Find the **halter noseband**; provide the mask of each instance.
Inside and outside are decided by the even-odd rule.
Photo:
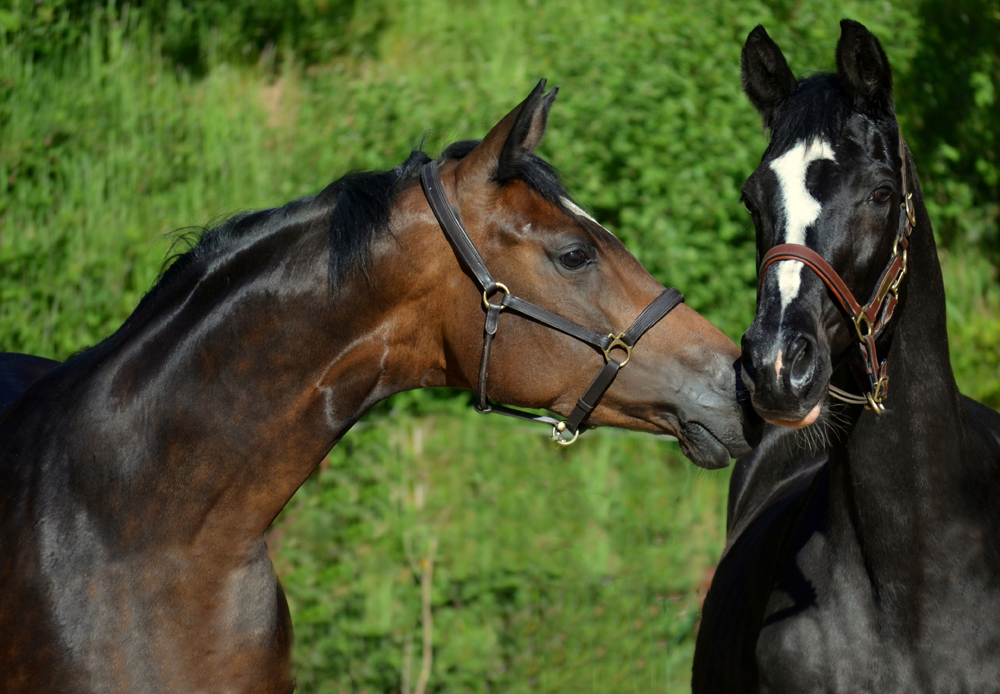
[[[915,212],[907,183],[907,160],[905,142],[900,134],[899,143],[902,164],[901,171],[903,200],[897,234],[891,258],[884,269],[868,302],[863,306],[857,301],[841,277],[826,260],[813,250],[801,244],[782,244],[772,247],[762,259],[759,273],[758,296],[762,288],[769,267],[774,263],[785,260],[797,260],[817,274],[830,290],[845,315],[852,322],[859,340],[860,360],[850,360],[851,369],[864,395],[863,399],[830,385],[831,396],[851,404],[861,404],[881,415],[885,409],[883,404],[888,388],[887,360],[878,358],[876,342],[891,319],[897,304],[899,288],[907,270],[907,252],[910,236],[916,225]]]
[[[602,335],[513,295],[505,285],[494,280],[479,253],[457,217],[444,192],[436,160],[422,166],[420,177],[423,190],[431,209],[452,245],[457,256],[471,273],[482,291],[482,300],[486,315],[483,346],[477,390],[476,410],[484,414],[492,412],[552,426],[552,439],[564,447],[576,441],[584,422],[616,378],[617,374],[630,361],[632,349],[641,336],[685,299],[675,288],[666,289],[644,309],[627,330],[617,334]],[[543,415],[535,415],[489,401],[486,391],[491,344],[498,328],[499,315],[505,308],[600,349],[606,361],[566,421]],[[611,356],[612,349],[624,349],[625,359],[619,362]],[[489,298],[499,292],[503,295],[500,303],[494,303]]]

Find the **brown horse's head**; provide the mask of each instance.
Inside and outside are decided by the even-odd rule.
[[[457,143],[444,151],[440,171],[446,195],[494,278],[522,298],[601,334],[619,334],[664,290],[613,234],[574,204],[549,165],[532,153],[544,135],[547,117],[557,90],[544,94],[544,79],[527,99],[500,121],[481,142]],[[737,397],[737,348],[728,338],[693,310],[682,304],[657,324],[637,344],[628,363],[588,419],[588,425],[604,425],[677,436],[687,456],[702,467],[717,468],[750,451],[757,428]],[[397,266],[395,283],[405,282],[411,295],[422,298],[412,320],[433,321],[442,339],[439,370],[445,382],[434,379],[424,383],[477,388],[482,350],[484,313],[481,291],[457,259],[418,185],[401,191],[394,214],[395,246],[420,263]],[[508,312],[502,313],[490,361],[488,395],[493,401],[569,414],[604,362],[604,355],[595,348],[537,322]]]

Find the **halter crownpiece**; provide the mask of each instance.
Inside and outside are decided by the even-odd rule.
[[[432,161],[422,167],[420,175],[422,187],[430,207],[461,261],[472,274],[482,293],[482,300],[486,314],[483,349],[477,391],[476,410],[482,413],[495,413],[552,426],[552,439],[565,447],[576,441],[585,421],[615,379],[619,371],[628,364],[633,348],[639,338],[685,299],[675,288],[666,289],[644,309],[627,330],[615,335],[598,333],[513,295],[505,285],[494,280],[447,198],[440,179],[438,161]],[[537,415],[489,402],[486,390],[492,342],[498,328],[500,313],[507,309],[596,347],[603,353],[605,363],[566,421],[545,415]],[[621,362],[611,357],[611,351],[615,348],[625,350],[625,357]],[[498,304],[489,299],[498,293],[503,294]]]
[[[819,276],[830,290],[842,311],[854,326],[859,341],[860,365],[855,359],[849,362],[853,373],[864,394],[863,398],[849,394],[831,385],[830,392],[832,396],[850,404],[861,404],[881,415],[885,408],[883,402],[887,394],[888,386],[887,360],[878,358],[876,341],[891,320],[898,301],[898,292],[907,269],[909,239],[916,224],[915,211],[907,183],[907,168],[906,145],[900,133],[899,145],[902,164],[901,173],[903,199],[897,233],[891,257],[882,273],[868,302],[863,306],[858,302],[836,270],[814,250],[799,244],[782,244],[772,247],[763,257],[759,271],[758,292],[759,296],[769,266],[783,260],[795,260],[801,262]]]

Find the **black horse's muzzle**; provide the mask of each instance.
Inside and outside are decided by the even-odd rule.
[[[798,297],[783,310],[774,305],[762,308],[742,339],[742,375],[755,410],[767,421],[794,426],[812,423],[818,413],[817,407],[825,397],[832,371],[829,339],[823,324],[823,286],[811,286],[807,295]],[[803,289],[812,282],[802,281]]]

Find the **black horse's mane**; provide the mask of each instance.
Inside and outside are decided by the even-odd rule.
[[[785,104],[778,109],[771,127],[771,141],[765,156],[771,152],[779,153],[787,150],[802,140],[815,140],[821,138],[833,141],[838,133],[842,132],[847,121],[857,110],[853,99],[844,88],[839,77],[831,73],[823,73],[800,79],[794,92]]]
[[[237,214],[213,226],[187,233],[183,240],[192,245],[184,252],[168,256],[157,282],[140,303],[140,308],[166,289],[180,282],[187,269],[201,262],[209,262],[231,250],[285,225],[311,218],[328,218],[330,242],[329,275],[331,286],[334,290],[344,282],[353,269],[359,267],[367,273],[372,245],[381,234],[390,233],[389,221],[396,198],[405,185],[417,179],[422,166],[432,160],[419,147],[401,164],[390,170],[351,172],[332,183],[319,194],[298,199],[280,207]],[[532,153],[521,158],[513,170],[505,170],[504,178],[494,178],[501,186],[513,180],[521,180],[545,199],[562,208],[563,200],[571,199],[556,171],[548,162]],[[479,139],[453,143],[442,152],[440,161],[463,159],[480,143]]]

